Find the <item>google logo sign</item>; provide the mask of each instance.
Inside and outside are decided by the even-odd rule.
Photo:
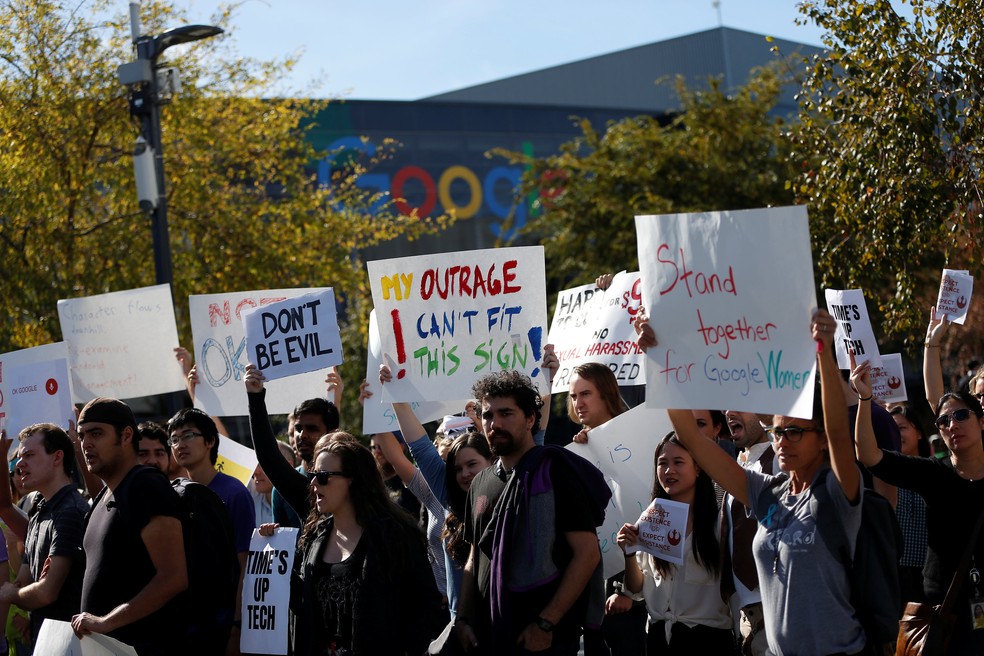
[[[470,219],[480,214],[506,220],[513,208],[514,190],[518,187],[523,170],[520,166],[496,166],[487,171],[482,178],[466,165],[452,165],[436,176],[418,165],[407,165],[392,173],[367,173],[360,176],[356,183],[359,188],[375,192],[388,192],[390,198],[395,198],[394,207],[403,215],[410,216],[415,209],[418,216],[430,216],[440,203],[443,212],[454,212],[459,219]],[[327,149],[335,155],[344,150],[353,150],[371,157],[376,155],[376,146],[369,141],[355,136],[348,136],[333,141]],[[317,177],[318,185],[330,185],[334,156],[328,156],[318,163]],[[514,230],[524,227],[527,217],[527,208],[525,204],[516,205],[512,228]],[[406,199],[405,189],[412,189],[414,185],[423,191],[423,200],[416,206],[410,205]],[[495,236],[504,237],[501,222],[493,221],[490,227]],[[452,196],[452,185],[460,191],[454,195],[467,198],[467,202],[459,202]],[[378,204],[370,209],[371,214],[379,209]],[[468,193],[459,193],[466,188]]]

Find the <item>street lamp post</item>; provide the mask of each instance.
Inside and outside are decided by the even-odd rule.
[[[175,70],[158,67],[158,58],[170,46],[204,39],[223,33],[222,28],[206,25],[190,25],[168,30],[156,36],[142,34],[140,18],[140,5],[138,1],[129,4],[132,40],[137,52],[137,60],[121,65],[118,69],[119,80],[130,89],[129,103],[130,113],[141,120],[141,131],[134,150],[134,167],[140,207],[151,216],[156,284],[170,284],[173,279],[167,217],[167,206],[160,115],[162,76],[170,91],[176,91]]]

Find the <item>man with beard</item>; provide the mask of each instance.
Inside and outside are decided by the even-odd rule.
[[[464,650],[479,648],[487,653],[504,654],[532,651],[547,654],[576,654],[588,604],[588,585],[592,577],[601,577],[601,556],[595,530],[602,522],[611,493],[600,471],[581,457],[558,447],[536,447],[533,436],[539,429],[542,400],[529,378],[517,371],[500,371],[481,378],[472,389],[481,406],[483,428],[497,462],[475,476],[468,494],[464,517],[465,537],[472,546],[464,573],[455,628]]]
[[[176,652],[180,624],[169,602],[188,586],[188,580],[177,494],[161,471],[137,464],[137,425],[130,407],[117,399],[97,398],[87,404],[79,416],[78,431],[86,463],[91,472],[104,480],[106,486],[94,501],[88,516],[83,542],[86,559],[86,568],[82,586],[81,613],[72,618],[73,630],[80,636],[96,633],[105,634],[135,647],[138,654],[170,654]]]
[[[139,464],[154,467],[172,478],[170,471],[171,467],[170,449],[168,443],[168,433],[161,425],[148,421],[138,425],[138,444],[137,459]]]
[[[768,653],[757,574],[752,553],[752,541],[757,528],[757,523],[744,506],[726,493],[722,506],[722,552],[725,558],[721,581],[722,598],[730,604],[742,642],[743,653],[759,656]],[[771,416],[728,410],[726,415],[736,446],[741,452],[737,461],[745,468],[770,474],[779,470],[773,447],[762,422],[771,423]]]
[[[310,485],[306,472],[311,468],[316,444],[321,437],[338,429],[340,422],[339,412],[335,404],[322,398],[308,399],[294,409],[293,445],[303,463],[295,470],[280,452],[269,418],[265,402],[266,387],[257,392],[248,392],[250,427],[254,447],[258,462],[274,488],[271,497],[275,521],[281,525],[299,527],[308,516],[309,506],[308,496]],[[265,376],[254,364],[248,364],[245,370],[245,379],[265,382]],[[296,514],[296,520],[283,511],[285,507]],[[333,371],[327,379],[337,378]]]

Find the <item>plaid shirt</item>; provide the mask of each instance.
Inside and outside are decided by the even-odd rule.
[[[901,566],[920,567],[925,565],[927,546],[926,506],[921,496],[910,490],[898,487],[898,501],[896,511],[898,521],[904,537],[904,550],[899,562]]]

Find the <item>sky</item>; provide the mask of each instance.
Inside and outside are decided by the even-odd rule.
[[[306,96],[380,100],[411,100],[691,33],[725,26],[819,46],[822,33],[814,26],[798,26],[795,22],[799,16],[796,0],[721,0],[718,9],[712,0],[376,0],[344,3],[334,0],[245,0],[238,8],[230,30],[238,53],[265,61],[299,53],[300,61],[289,80],[283,80],[284,96],[291,92]],[[202,0],[176,0],[184,9],[189,23],[208,23],[220,3]]]

